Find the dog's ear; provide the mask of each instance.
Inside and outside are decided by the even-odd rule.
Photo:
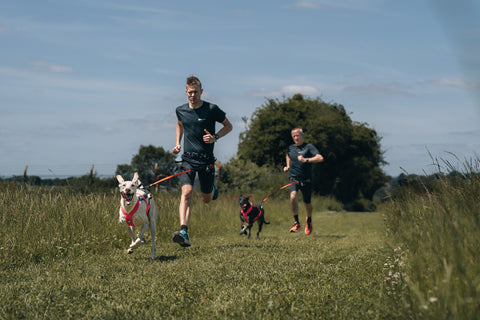
[[[133,183],[136,185],[138,185],[138,181],[139,175],[138,177],[138,172],[135,172],[133,177],[132,182]]]
[[[125,182],[124,181],[123,177],[121,175],[117,175],[116,177],[118,182],[121,183]]]

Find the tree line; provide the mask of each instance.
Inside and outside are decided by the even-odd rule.
[[[267,99],[265,104],[255,110],[250,118],[244,117],[245,129],[240,135],[237,154],[221,167],[217,180],[224,192],[252,192],[259,189],[265,192],[286,183],[286,175],[282,171],[288,146],[293,143],[291,136],[291,129],[301,127],[305,134],[305,141],[314,144],[326,160],[322,163],[313,165],[313,188],[315,194],[334,197],[345,205],[347,209],[370,209],[374,195],[389,179],[380,167],[386,164],[380,143],[381,139],[374,130],[365,123],[356,122],[351,119],[343,106],[336,103],[327,103],[318,98],[312,99],[296,93],[292,97],[280,99]],[[135,171],[139,172],[142,182],[147,185],[176,172],[175,155],[161,147],[140,145],[138,154],[134,155],[130,164],[119,164],[115,173],[130,178]],[[117,183],[115,178],[99,179],[92,171],[89,176],[42,180],[37,177],[28,177],[28,183],[34,185],[68,185],[79,191],[93,187],[115,187]],[[174,178],[168,182],[170,188],[174,188],[178,181]],[[12,177],[20,182],[26,178]],[[82,184],[91,187],[82,188]]]

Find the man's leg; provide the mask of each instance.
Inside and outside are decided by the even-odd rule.
[[[305,206],[307,214],[306,222],[305,233],[308,235],[310,235],[312,231],[312,217],[313,207],[311,203],[305,203]]]
[[[312,231],[312,217],[313,207],[311,203],[312,189],[312,187],[310,183],[308,183],[302,188],[302,192],[307,215],[306,220],[305,234],[310,235]]]
[[[204,172],[199,172],[198,176],[199,176],[200,187],[202,194],[202,201],[206,204],[208,204],[213,199],[215,191],[214,181],[215,177],[215,167],[214,165],[210,165]],[[217,196],[218,194],[218,189],[217,191]]]
[[[290,232],[296,232],[300,230],[301,228],[298,217],[298,203],[296,198],[297,194],[297,191],[291,191],[290,194],[290,204],[293,217],[295,221],[293,226],[290,230]]]
[[[184,225],[188,226],[191,210],[191,202],[193,195],[193,186],[191,185],[185,185],[183,186],[182,187],[182,193],[179,208],[179,214],[180,226]]]
[[[179,208],[179,219],[182,230],[174,232],[173,237],[173,241],[180,244],[181,246],[186,247],[190,246],[189,236],[188,235],[188,224],[190,216],[191,210],[191,202],[193,195],[193,186],[189,184],[182,185],[182,193]]]
[[[311,203],[305,203],[306,213],[307,211],[307,217],[310,217],[311,218],[313,210],[313,207]]]

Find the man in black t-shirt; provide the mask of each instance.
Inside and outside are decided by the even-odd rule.
[[[220,109],[217,105],[201,100],[201,96],[203,92],[202,86],[200,80],[194,76],[187,78],[186,87],[186,92],[189,102],[176,108],[177,121],[176,130],[176,145],[172,150],[174,154],[178,154],[181,150],[181,141],[183,136],[184,142],[184,152],[182,155],[182,171],[190,169],[190,172],[180,175],[180,181],[182,188],[182,194],[179,209],[181,231],[176,231],[173,235],[173,241],[178,243],[182,246],[186,247],[190,246],[188,234],[188,224],[191,212],[191,202],[193,194],[193,186],[195,177],[198,173],[203,202],[208,203],[212,200],[216,199],[218,192],[214,183],[215,172],[214,143],[227,134],[232,130],[232,125],[226,117],[225,112]],[[215,132],[215,126],[216,122],[222,123],[223,127],[217,132]]]
[[[312,167],[311,163],[315,163],[322,162],[324,159],[314,145],[303,142],[304,135],[303,130],[299,128],[294,128],[291,133],[294,144],[290,145],[286,156],[286,165],[284,168],[284,172],[289,172],[289,178],[290,182],[297,182],[290,186],[290,201],[291,209],[295,223],[289,232],[298,232],[301,228],[298,217],[298,212],[297,191],[301,189],[307,214],[305,232],[308,236],[312,231],[312,219],[311,219],[313,208],[311,204],[312,186],[311,187]]]

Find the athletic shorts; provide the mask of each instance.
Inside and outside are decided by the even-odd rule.
[[[190,172],[183,174],[179,176],[180,183],[182,187],[185,185],[194,185],[195,178],[198,173],[198,180],[199,178],[201,192],[205,194],[209,194],[213,191],[213,187],[215,175],[215,164],[201,165],[193,165],[186,161],[182,161],[180,171],[191,170]]]
[[[301,190],[303,197],[303,201],[306,205],[311,203],[312,189],[312,185],[310,180],[306,180],[308,181],[299,181],[295,184],[289,186],[290,193],[294,191],[296,191]],[[290,182],[297,181],[293,178],[291,176],[290,181]]]

